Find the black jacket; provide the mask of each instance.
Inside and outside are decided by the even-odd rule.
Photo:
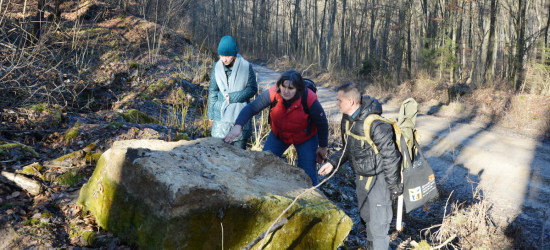
[[[369,96],[363,96],[359,114],[355,118],[343,113],[341,124],[341,133],[345,151],[340,163],[341,165],[348,161],[356,174],[364,176],[372,176],[384,173],[387,185],[394,185],[400,183],[399,170],[401,155],[394,140],[395,137],[392,126],[388,123],[381,121],[374,121],[371,126],[371,138],[377,147],[379,154],[375,154],[374,150],[366,141],[363,148],[360,141],[349,135],[346,142],[345,128],[346,121],[349,121],[350,132],[356,135],[364,136],[363,124],[366,117],[371,114],[382,115],[382,106],[377,100]],[[343,151],[338,151],[328,160],[333,166],[337,166]]]

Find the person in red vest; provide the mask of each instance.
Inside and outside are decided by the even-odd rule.
[[[260,94],[257,98],[242,109],[236,120],[233,128],[226,136],[224,140],[229,143],[241,134],[242,127],[254,116],[266,108],[270,106],[270,119],[271,131],[265,143],[263,151],[270,151],[277,156],[281,157],[285,150],[291,145],[295,146],[298,156],[298,166],[304,170],[312,180],[312,186],[318,185],[316,159],[318,155],[322,159],[326,158],[328,141],[328,122],[323,108],[317,99],[316,93],[306,86],[306,82],[302,77],[300,73],[295,70],[288,70],[282,74],[275,85]]]

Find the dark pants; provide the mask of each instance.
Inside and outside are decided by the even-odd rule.
[[[319,140],[317,133],[314,136],[302,143],[298,145],[294,145],[297,152],[298,158],[298,166],[303,169],[312,181],[312,185],[315,186],[319,183],[317,177],[316,151],[318,147]],[[279,139],[274,135],[272,130],[268,136],[268,137],[264,146],[263,151],[271,151],[275,156],[281,157],[285,150],[289,147],[283,141]]]
[[[245,140],[235,141],[232,143],[231,144],[236,147],[239,148],[246,150],[247,142],[248,141],[246,138]]]
[[[361,217],[366,222],[367,238],[368,241],[373,241],[375,250],[387,250],[389,247],[389,236],[388,234],[391,221],[393,215],[392,206],[389,189],[387,187],[383,173],[382,173],[373,177],[369,187],[367,188],[368,177],[356,175],[356,189],[358,201],[358,205]]]

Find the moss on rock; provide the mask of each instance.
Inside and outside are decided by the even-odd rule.
[[[36,163],[29,165],[22,168],[18,173],[26,175],[31,175],[40,174],[40,172],[44,169],[42,168],[44,167],[37,163]]]
[[[89,246],[95,246],[97,242],[98,239],[96,233],[89,231],[83,231],[81,237]]]
[[[271,224],[288,205],[292,203],[293,198],[269,194],[249,199],[245,203],[227,204],[221,208],[199,209],[192,210],[185,214],[172,217],[168,214],[161,216],[155,215],[154,209],[144,202],[137,199],[123,187],[104,174],[106,160],[102,157],[88,183],[83,186],[80,193],[78,204],[83,205],[87,211],[94,215],[99,226],[115,234],[122,239],[137,245],[141,249],[179,249],[183,245],[187,249],[221,249],[221,240],[211,240],[222,238],[221,223],[224,229],[224,247],[228,249],[241,249],[269,228]],[[285,215],[289,220],[287,224],[277,231],[270,239],[265,249],[336,249],[350,231],[353,223],[349,217],[333,203],[319,197],[308,197],[295,204]]]
[[[85,177],[85,175],[84,174],[80,174],[78,173],[78,169],[72,169],[59,176],[54,180],[61,185],[68,186],[72,186],[79,182],[81,179]]]
[[[73,140],[77,138],[79,134],[79,133],[78,129],[74,128],[70,130],[66,133],[66,134],[64,138],[65,142],[69,143],[68,142]]]
[[[11,143],[0,145],[0,150],[5,150],[17,147],[18,149],[19,147],[21,151],[30,153],[32,155],[36,157],[39,157],[39,155],[33,148],[23,144],[16,142],[12,143]]]
[[[92,162],[97,162],[100,158],[102,154],[100,153],[96,153],[94,154],[87,154],[85,157],[87,161]]]
[[[153,118],[142,112],[134,109],[132,109],[127,112],[129,113],[123,113],[122,115],[123,119],[127,122],[141,124],[147,124],[151,123],[153,124],[157,124],[159,123],[157,119]]]

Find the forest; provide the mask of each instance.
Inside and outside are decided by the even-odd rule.
[[[490,87],[503,85],[514,91],[528,91],[533,94],[549,95],[548,74],[548,32],[550,4],[544,0],[389,0],[385,1],[365,0],[299,0],[289,1],[243,0],[176,1],[156,2],[158,8],[147,8],[143,13],[152,18],[164,16],[158,20],[186,30],[194,39],[213,47],[221,35],[230,34],[236,38],[245,52],[259,58],[281,57],[286,54],[304,65],[314,64],[314,68],[356,74],[382,73],[388,76],[390,84],[397,85],[404,80],[414,78],[419,74],[428,74],[432,77],[453,83],[468,83],[475,87]],[[139,6],[154,6],[155,0],[140,2]],[[158,15],[167,12],[175,15]]]

